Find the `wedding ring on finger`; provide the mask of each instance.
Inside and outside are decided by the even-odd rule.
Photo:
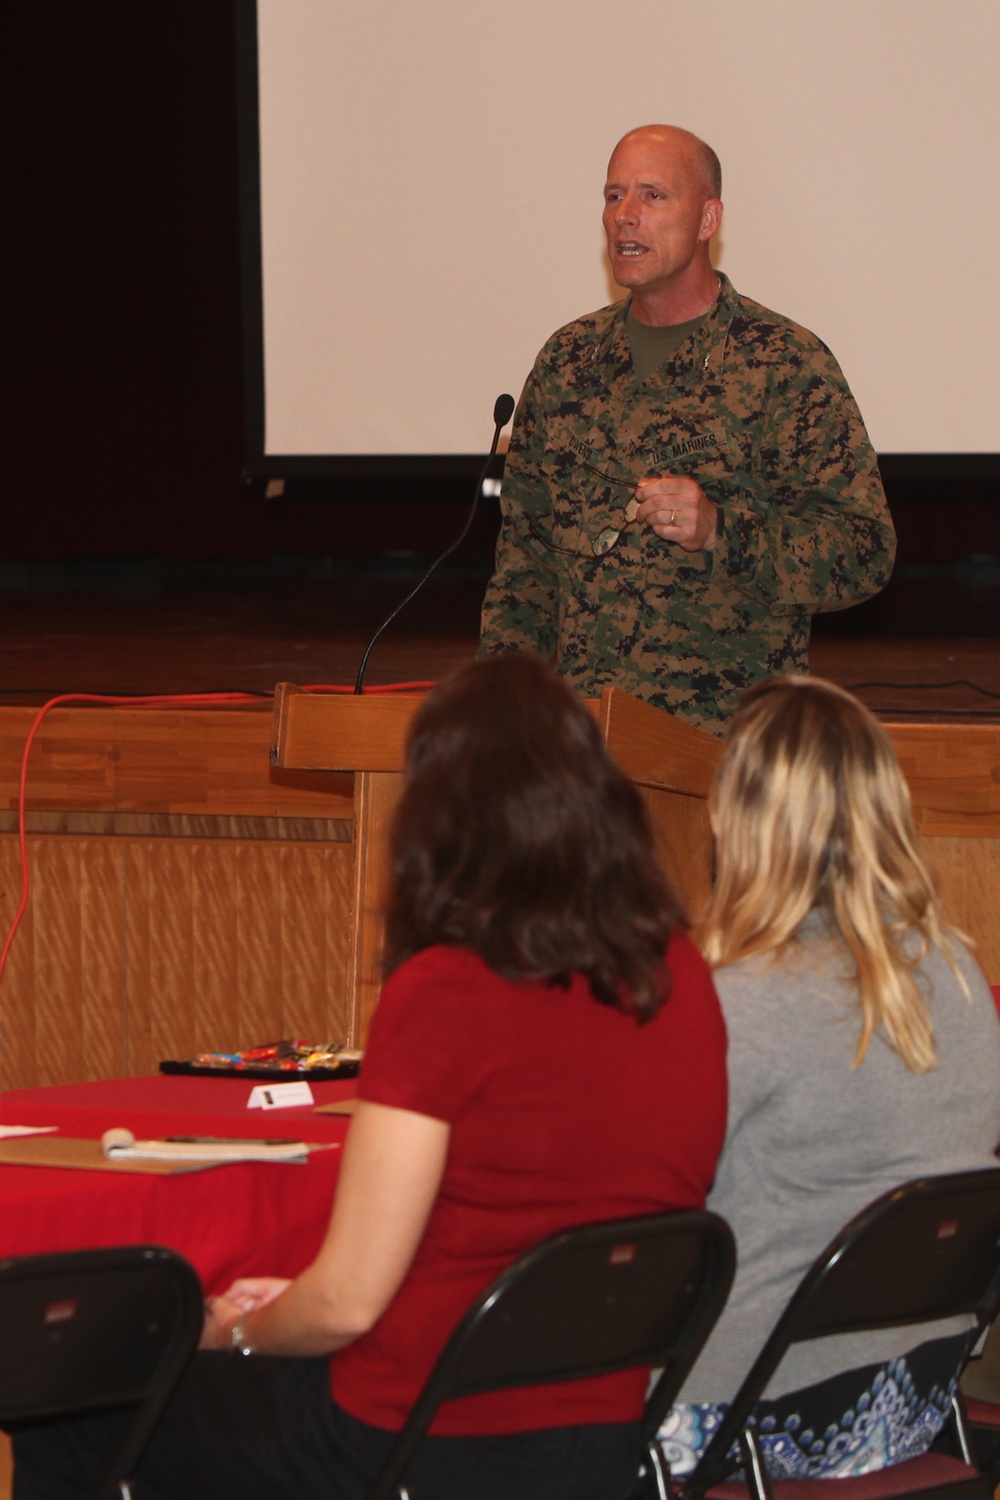
[[[671,528],[675,527],[677,523],[677,509],[671,509],[670,518],[668,524]]]

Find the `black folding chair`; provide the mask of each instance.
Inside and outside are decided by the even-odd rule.
[[[949,1420],[960,1459],[939,1451],[857,1478],[769,1481],[753,1411],[787,1350],[794,1344],[831,1335],[922,1324],[966,1314],[974,1320],[955,1374],[959,1373],[975,1341],[1000,1308],[1000,1169],[990,1169],[913,1180],[879,1198],[846,1226],[811,1266],[763,1347],[683,1491],[684,1500],[708,1495],[723,1500],[746,1500],[748,1490],[756,1500],[832,1500],[877,1500],[890,1495],[918,1495],[933,1491],[939,1500],[991,1500],[994,1482],[989,1467],[975,1460],[960,1397],[953,1398]],[[727,1478],[742,1467],[744,1481]]]
[[[5,1427],[31,1419],[54,1418],[120,1407],[135,1407],[134,1419],[97,1496],[130,1497],[131,1474],[143,1448],[198,1341],[203,1319],[203,1295],[196,1273],[180,1255],[153,1245],[24,1257],[0,1261],[0,1421]]]
[[[504,1271],[466,1312],[439,1358],[368,1495],[368,1500],[407,1497],[403,1476],[438,1407],[447,1400],[494,1390],[584,1378],[646,1365],[662,1371],[647,1400],[644,1421],[647,1465],[662,1497],[669,1493],[655,1434],[724,1305],[732,1280],[735,1261],[734,1240],[726,1223],[707,1211],[690,1211],[611,1221],[572,1229],[545,1240]]]

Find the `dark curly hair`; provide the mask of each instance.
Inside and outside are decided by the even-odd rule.
[[[657,860],[645,807],[637,790],[607,754],[594,719],[572,691],[541,658],[512,651],[477,659],[442,682],[419,709],[409,735],[406,782],[391,833],[386,965],[388,973],[417,951],[438,943],[468,947],[505,978],[544,980],[566,987],[574,971],[585,975],[595,999],[648,1021],[669,997],[671,979],[663,957],[672,929],[685,923],[681,904]]]

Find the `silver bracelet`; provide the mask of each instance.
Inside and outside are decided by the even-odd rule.
[[[254,1352],[252,1347],[244,1338],[243,1320],[242,1316],[233,1324],[231,1332],[231,1350],[245,1356],[249,1356]]]

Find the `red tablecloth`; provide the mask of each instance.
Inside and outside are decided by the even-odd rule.
[[[283,1138],[335,1143],[332,1149],[312,1153],[306,1165],[242,1163],[168,1177],[67,1169],[0,1166],[0,1256],[143,1242],[167,1245],[185,1255],[197,1269],[207,1292],[223,1291],[236,1274],[294,1275],[309,1262],[319,1246],[329,1215],[347,1123],[347,1118],[316,1114],[310,1107],[262,1111],[245,1108],[251,1085],[246,1080],[154,1077],[6,1092],[0,1095],[0,1123],[58,1125],[63,1135],[98,1139],[110,1126],[125,1126],[141,1137],[186,1134]],[[351,1083],[313,1083],[316,1104],[351,1095]]]

